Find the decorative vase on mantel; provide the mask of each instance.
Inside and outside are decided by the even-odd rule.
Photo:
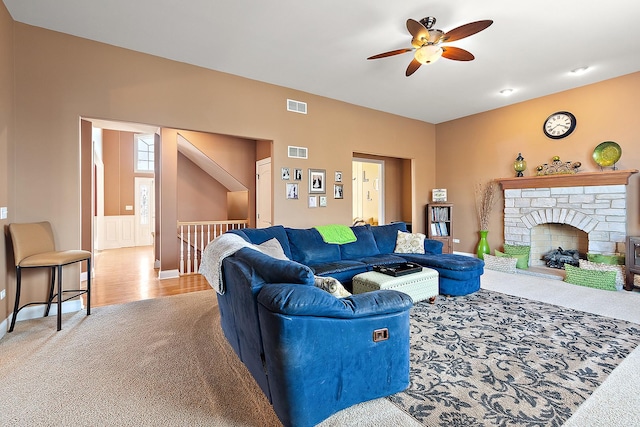
[[[487,238],[488,232],[488,230],[481,230],[479,231],[480,239],[477,248],[477,257],[480,259],[484,259],[484,255],[486,254],[490,254],[490,249]]]

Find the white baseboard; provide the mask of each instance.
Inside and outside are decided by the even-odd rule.
[[[0,321],[0,341],[7,333],[7,332],[9,325],[8,319],[4,319],[1,323]]]
[[[46,309],[46,304],[42,304],[40,305],[35,305],[26,307],[19,311],[16,321],[18,321],[40,318],[44,317],[44,313]],[[70,313],[79,311],[83,309],[83,305],[80,299],[71,300],[63,302],[62,307],[62,313]],[[53,302],[50,309],[49,316],[55,317],[57,314],[57,304]],[[8,318],[2,323],[6,323],[2,329],[2,330],[6,331],[9,323],[12,319],[13,313],[9,313]]]
[[[178,268],[173,270],[168,270],[160,271],[159,274],[159,279],[179,278],[179,272]]]

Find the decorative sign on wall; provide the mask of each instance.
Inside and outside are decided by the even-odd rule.
[[[446,202],[447,200],[447,190],[445,189],[433,189],[432,192],[432,201],[435,202]]]

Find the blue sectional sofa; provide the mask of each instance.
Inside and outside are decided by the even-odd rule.
[[[275,237],[281,244],[285,254],[289,259],[309,266],[316,276],[328,276],[336,278],[349,288],[354,275],[372,270],[373,265],[382,265],[406,262],[411,262],[437,270],[439,274],[439,293],[443,295],[457,296],[464,295],[477,291],[480,287],[480,277],[483,273],[484,262],[479,259],[457,254],[442,254],[442,242],[430,239],[424,241],[424,254],[394,253],[398,231],[408,232],[405,222],[397,222],[388,225],[378,226],[363,225],[351,227],[357,239],[355,242],[341,245],[325,243],[321,235],[315,228],[305,229],[286,228],[281,226],[275,226],[263,229],[246,229],[229,231],[242,237],[253,244],[260,244]]]
[[[441,291],[449,286],[467,293],[477,289],[484,262],[474,258],[441,253],[442,243],[432,240],[425,240],[425,254],[394,254],[397,232],[407,230],[404,222],[389,225],[351,227],[358,240],[352,243],[337,245],[325,243],[316,229],[295,229],[276,226],[263,229],[246,229],[229,231],[256,246],[277,238],[287,259],[277,259],[246,246],[223,258],[222,265],[223,292],[218,294],[218,303],[224,335],[270,401],[277,415],[285,426],[311,427],[338,411],[354,404],[400,392],[409,385],[409,311],[414,303],[408,295],[394,290],[380,290],[339,299],[314,284],[315,275],[336,277],[349,288],[353,275],[373,269],[372,265],[412,261],[440,271]]]

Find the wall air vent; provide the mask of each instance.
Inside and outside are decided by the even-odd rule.
[[[307,159],[308,157],[308,149],[305,147],[288,146],[288,157],[290,158],[294,158]]]
[[[307,103],[304,102],[287,99],[287,111],[289,111],[303,114],[307,114]]]

